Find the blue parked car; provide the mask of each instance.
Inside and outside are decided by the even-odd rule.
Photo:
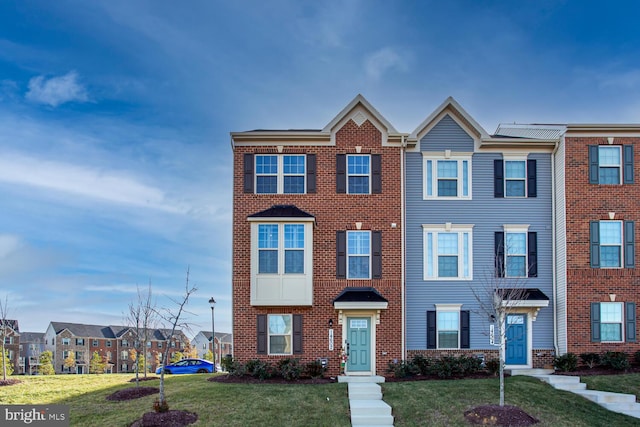
[[[167,374],[182,374],[205,373],[212,373],[216,371],[212,362],[204,359],[183,359],[179,361],[168,365],[164,367],[164,372]],[[160,374],[163,368],[159,367],[156,371],[156,374]]]

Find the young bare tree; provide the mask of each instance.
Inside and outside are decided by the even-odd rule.
[[[131,326],[135,335],[134,346],[136,357],[135,362],[136,386],[139,386],[139,375],[140,365],[143,365],[144,376],[146,379],[148,370],[147,365],[147,358],[145,354],[146,343],[150,340],[151,334],[155,328],[156,318],[155,303],[152,296],[151,282],[145,293],[137,286],[137,300],[129,304],[128,311],[126,318],[126,323]]]
[[[165,344],[161,363],[163,367],[166,365],[170,348],[170,342],[176,335],[176,330],[180,329],[185,330],[191,330],[191,325],[183,319],[184,313],[193,314],[186,310],[189,298],[193,293],[197,291],[197,286],[189,284],[189,277],[190,271],[188,267],[186,274],[184,290],[181,300],[170,298],[177,306],[177,308],[162,308],[156,312],[160,320],[168,326],[165,330],[169,331],[165,337]],[[165,395],[164,378],[165,372],[162,368],[160,379],[158,407],[165,411],[168,407]]]
[[[3,380],[6,381],[7,371],[10,370],[7,363],[8,357],[6,357],[7,353],[5,345],[6,337],[10,336],[9,335],[9,330],[13,328],[13,324],[8,318],[8,295],[5,295],[4,303],[1,299],[0,302],[0,330],[1,350],[2,368]]]
[[[495,269],[485,272],[480,284],[476,283],[470,288],[479,306],[478,312],[486,316],[497,326],[498,340],[494,342],[495,336],[490,336],[490,343],[498,347],[499,357],[499,405],[504,407],[505,401],[504,367],[506,357],[507,333],[510,327],[507,316],[521,312],[520,303],[527,297],[529,290],[525,288],[525,280],[521,277],[528,275],[529,269],[525,266],[524,272],[520,271],[517,275],[510,271],[512,267],[508,268],[504,250],[500,246],[495,257]]]

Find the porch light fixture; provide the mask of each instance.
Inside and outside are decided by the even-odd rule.
[[[333,327],[333,319],[329,319],[328,324],[330,329],[331,328]]]

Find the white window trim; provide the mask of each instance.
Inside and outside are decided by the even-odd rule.
[[[460,315],[462,304],[435,304],[436,312],[436,348],[443,350],[455,350],[461,348],[460,344],[461,338],[461,320]],[[438,314],[441,312],[457,312],[458,318],[458,324],[457,347],[453,348],[448,347],[446,348],[440,348],[439,336],[438,319]]]
[[[442,153],[436,152],[423,152],[423,200],[472,200],[472,153],[452,153],[449,149]],[[437,160],[455,160],[458,164],[457,192],[458,196],[454,197],[437,195]],[[468,161],[468,167],[467,174],[468,182],[468,195],[463,196],[463,161]],[[428,195],[427,180],[427,162],[432,160],[432,186],[431,190],[432,194]]]
[[[346,276],[348,280],[370,280],[372,276],[372,235],[370,230],[348,230],[346,234],[346,249],[345,253],[346,257],[346,266],[347,272]],[[349,233],[368,233],[369,237],[369,253],[367,254],[349,255]],[[349,257],[364,257],[368,256],[369,260],[368,269],[368,276],[363,278],[351,278],[349,272]]]
[[[371,155],[367,154],[347,154],[345,161],[346,161],[345,170],[346,181],[345,186],[346,184],[346,190],[347,194],[362,195],[371,194],[372,180],[372,164]],[[349,174],[349,157],[367,157],[369,160],[369,172],[367,175],[361,174]],[[368,191],[364,193],[351,193],[349,190],[349,176],[357,177],[361,177],[368,176]]]
[[[600,325],[605,324],[620,324],[621,328],[621,340],[612,341],[606,340],[608,341],[602,340],[599,342],[604,343],[625,343],[625,321],[626,317],[625,308],[625,304],[622,302],[610,302],[600,302],[600,317],[601,315]],[[620,312],[621,314],[621,318],[620,322],[604,322],[602,319],[602,308],[603,304],[615,304],[620,305],[621,308]]]
[[[603,246],[609,247],[614,246],[620,246],[620,264],[617,266],[603,266],[602,257],[600,254],[600,269],[620,269],[624,268],[624,252],[625,246],[624,225],[624,221],[620,220],[601,220],[597,223],[599,228],[598,231],[600,235],[600,223],[618,223],[620,226],[620,234],[621,238],[620,245],[602,244],[602,236],[600,236],[600,242],[598,245],[598,251]]]
[[[308,265],[307,267],[307,261],[306,251],[307,253],[309,243],[307,237],[309,223],[301,222],[288,222],[284,223],[280,222],[264,222],[257,225],[258,231],[260,225],[276,225],[278,229],[278,248],[262,249],[258,247],[258,241],[256,241],[257,251],[257,256],[259,256],[260,251],[263,250],[277,251],[278,257],[278,264],[277,273],[259,273],[259,269],[255,269],[259,276],[305,276]],[[304,253],[303,260],[304,264],[302,273],[285,273],[285,253],[287,249],[285,246],[285,225],[302,225],[305,234],[304,239],[305,246],[301,249],[291,249],[294,250],[302,250]],[[259,240],[259,232],[257,237]]]
[[[423,280],[428,281],[468,281],[473,280],[473,224],[456,224],[447,223],[443,224],[423,224]],[[458,259],[459,266],[458,271],[460,275],[464,270],[464,263],[462,239],[462,233],[468,233],[469,238],[468,247],[469,267],[468,265],[469,276],[447,277],[438,277],[437,260],[437,255],[435,255],[434,261],[434,276],[428,276],[427,263],[427,243],[428,233],[442,233],[440,232],[452,233],[458,233],[459,248]],[[434,254],[437,254],[437,242],[434,242],[433,248]]]
[[[277,159],[277,172],[274,174],[267,174],[254,172],[254,182],[255,194],[306,194],[307,180],[307,160],[305,154],[298,154],[292,153],[290,154],[256,154],[256,157],[270,157],[275,156]],[[304,162],[304,171],[301,175],[295,174],[284,174],[284,157],[302,157]],[[257,193],[258,178],[263,176],[277,176],[277,186],[276,193]],[[284,180],[285,176],[302,176],[304,181],[303,186],[303,192],[299,193],[284,193]]]
[[[528,158],[526,155],[522,155],[506,154],[503,153],[504,182],[503,185],[504,198],[514,199],[518,199],[527,198],[528,192],[528,166],[527,162]],[[506,161],[519,161],[524,162],[525,171],[523,181],[524,179],[524,194],[521,196],[507,196],[507,181],[510,180],[514,181],[522,179],[508,179],[506,175]]]
[[[618,184],[602,184],[605,185],[619,185],[623,184],[623,170],[624,166],[623,161],[624,161],[623,156],[623,149],[621,145],[598,145],[598,176],[600,173],[600,168],[604,168],[617,167],[618,169]],[[619,162],[618,166],[608,165],[602,165],[600,162],[600,156],[599,154],[600,148],[616,148],[619,154]]]
[[[528,232],[530,225],[528,224],[503,224],[504,236],[504,274],[505,278],[525,278],[529,277],[529,264],[528,257],[529,249]],[[507,263],[508,259],[508,249],[506,245],[507,239],[509,233],[525,233],[525,251],[524,255],[525,259],[525,276],[512,276],[508,275]]]
[[[269,355],[278,355],[276,356],[293,355],[293,314],[286,314],[272,313],[267,315],[267,326],[266,324],[267,329],[266,334],[267,332],[267,349]],[[270,316],[286,316],[290,318],[291,330],[289,334],[273,334],[273,336],[290,336],[290,351],[287,353],[279,353],[271,352],[271,341],[270,339],[272,335],[269,330],[269,320]]]

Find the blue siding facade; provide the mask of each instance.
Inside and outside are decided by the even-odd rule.
[[[513,279],[515,287],[538,288],[551,299],[549,306],[541,309],[532,325],[532,347],[528,349],[553,349],[552,220],[552,153],[543,151],[525,154],[528,160],[536,160],[537,170],[537,197],[509,198],[494,198],[494,160],[499,159],[512,148],[474,151],[474,139],[447,114],[418,141],[417,150],[406,152],[406,224],[406,350],[427,350],[427,311],[435,310],[435,304],[462,304],[461,310],[470,310],[470,350],[497,350],[489,344],[489,316],[482,311],[472,291],[472,287],[486,289],[488,283],[495,279],[495,232],[502,232],[504,224],[529,224],[529,232],[536,232],[538,248],[537,277]],[[473,280],[424,280],[425,254],[423,224],[446,224],[473,224],[472,241]],[[471,200],[452,200],[424,199],[425,174],[423,152],[443,152],[450,149],[454,156],[456,152],[473,153],[471,164]]]

